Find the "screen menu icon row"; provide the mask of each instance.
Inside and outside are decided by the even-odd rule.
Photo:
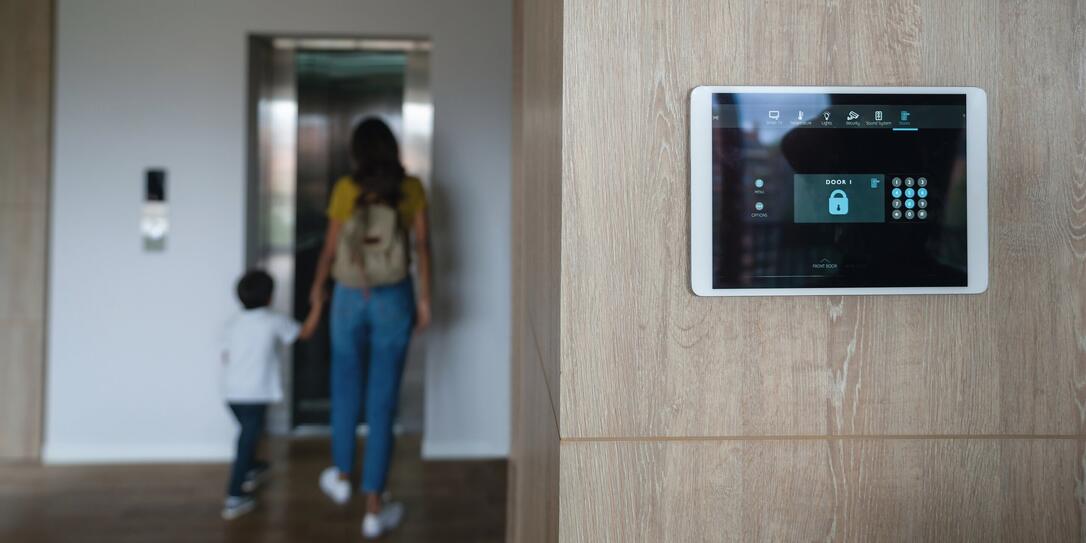
[[[845,115],[845,121],[856,121],[863,120],[863,114],[854,110],[849,110]],[[898,110],[898,121],[902,123],[908,123],[912,114],[909,110]],[[771,109],[767,111],[767,119],[776,121],[781,119],[781,110],[777,109]],[[801,109],[795,111],[793,120],[800,121],[810,120],[806,111]],[[872,113],[873,120],[877,122],[882,122],[886,117],[884,110],[878,109]],[[824,121],[830,121],[833,115],[832,111],[827,110],[820,113]],[[719,116],[714,114],[714,120],[719,120]]]
[[[716,128],[736,127],[748,130],[807,128],[882,128],[896,131],[913,132],[923,129],[960,129],[964,127],[965,117],[964,107],[954,106],[856,104],[800,104],[789,105],[767,104],[763,105],[729,104],[714,106],[712,112],[712,126]]]

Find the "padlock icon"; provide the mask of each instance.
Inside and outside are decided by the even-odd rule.
[[[830,194],[828,202],[828,210],[831,215],[847,215],[849,210],[847,194],[842,189],[837,189]]]

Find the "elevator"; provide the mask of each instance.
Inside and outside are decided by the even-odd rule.
[[[429,86],[430,41],[423,39],[326,38],[282,36],[249,36],[249,53],[246,245],[246,266],[265,268],[277,281],[272,308],[302,321],[309,311],[308,295],[327,224],[325,212],[334,182],[351,171],[349,144],[352,128],[363,118],[378,117],[390,126],[400,144],[401,158],[408,173],[421,179],[429,194],[431,171],[432,104]],[[269,411],[268,427],[272,433],[301,435],[328,432],[330,349],[327,309],[316,337],[287,350],[283,379],[287,401]],[[397,429],[408,434],[423,432],[424,373],[425,345],[420,336],[413,338],[403,379]]]

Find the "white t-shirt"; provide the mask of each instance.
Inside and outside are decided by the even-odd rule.
[[[282,400],[283,396],[281,381],[279,346],[292,344],[299,337],[300,325],[293,320],[265,308],[258,308],[245,311],[238,315],[227,325],[223,339],[224,367],[223,385],[226,401],[238,403],[274,403]]]

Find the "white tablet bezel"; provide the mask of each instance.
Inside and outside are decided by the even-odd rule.
[[[700,296],[754,296],[976,294],[984,292],[988,285],[987,141],[987,98],[984,90],[976,87],[898,87],[698,86],[691,93],[690,104],[691,218],[691,279],[693,292]],[[713,289],[712,284],[712,165],[711,126],[712,96],[719,93],[826,94],[961,94],[966,96],[967,126],[966,156],[967,160],[967,217],[968,285],[964,287],[797,288],[739,289]]]

